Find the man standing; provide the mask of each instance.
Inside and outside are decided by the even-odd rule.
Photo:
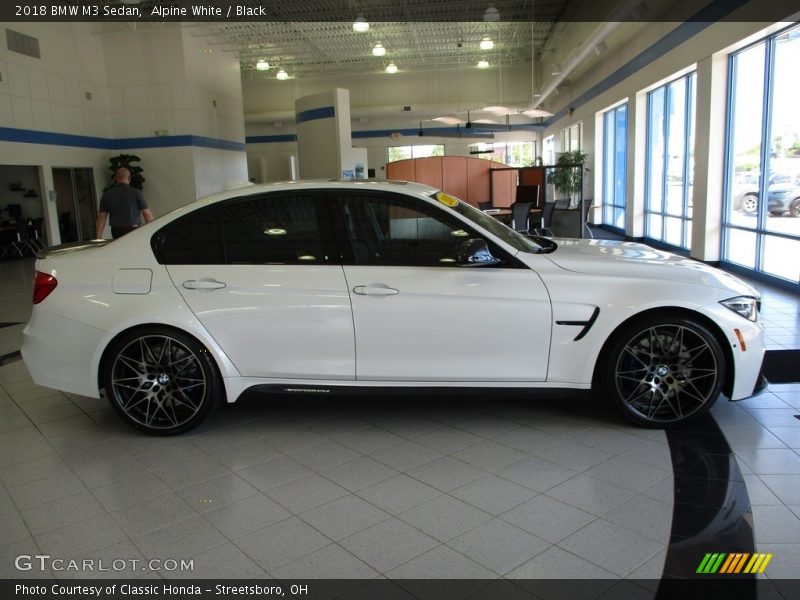
[[[102,194],[96,222],[96,238],[101,239],[109,214],[112,237],[115,239],[130,232],[140,224],[140,215],[147,222],[153,221],[153,216],[145,201],[141,191],[130,186],[131,172],[124,166],[115,171],[115,184]]]

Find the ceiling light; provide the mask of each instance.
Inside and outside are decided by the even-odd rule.
[[[265,234],[274,236],[277,235],[285,235],[287,232],[287,230],[283,228],[270,228],[264,231]]]
[[[281,68],[276,75],[277,80],[285,80],[289,78],[289,76],[287,72],[282,68]]]
[[[386,50],[383,45],[379,42],[377,43],[376,43],[372,50],[373,55],[378,57],[383,56],[386,54]]]
[[[398,71],[398,67],[392,62],[393,63],[390,63],[386,66],[385,71],[390,74],[394,74]]]
[[[448,125],[452,125],[463,124],[464,122],[463,120],[453,116],[440,116],[442,117],[437,117],[431,120],[440,122]]]
[[[270,67],[269,63],[264,59],[259,59],[256,64],[256,69],[260,71],[264,71],[269,69]]]
[[[499,21],[500,17],[499,11],[493,6],[495,5],[490,5],[486,10],[482,19],[486,22],[494,22]]]
[[[494,42],[487,36],[486,36],[481,40],[480,44],[480,48],[483,50],[489,50],[493,49],[494,45]]]
[[[481,69],[485,69],[489,67],[490,66],[488,61],[484,59],[481,59],[477,64],[477,68]]]
[[[523,114],[531,118],[545,118],[553,116],[553,113],[543,109],[538,108],[536,109],[532,109],[523,111],[522,115]]]
[[[358,15],[353,24],[353,30],[357,32],[365,32],[369,30],[369,24],[363,16]]]

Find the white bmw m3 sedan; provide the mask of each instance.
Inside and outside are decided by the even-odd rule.
[[[721,394],[733,400],[749,397],[762,387],[763,327],[758,315],[759,293],[735,277],[696,261],[634,243],[599,240],[551,239],[522,235],[457,198],[421,184],[367,181],[341,182],[303,181],[241,188],[205,198],[167,214],[117,240],[74,244],[46,250],[37,258],[32,317],[24,332],[23,358],[37,384],[96,398],[103,392],[122,417],[137,428],[153,434],[176,434],[198,425],[220,401],[233,402],[247,390],[324,394],[357,389],[507,388],[594,389],[611,400],[628,418],[643,426],[664,427],[706,412]]]

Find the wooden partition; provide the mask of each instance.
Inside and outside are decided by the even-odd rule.
[[[490,182],[490,168],[505,167],[504,164],[483,159],[457,156],[446,156],[411,159],[387,163],[386,168],[387,179],[409,181],[423,183],[439,188],[475,206],[480,202],[486,202],[491,199]],[[509,187],[510,198],[513,198],[513,188]],[[513,184],[516,185],[516,177]]]

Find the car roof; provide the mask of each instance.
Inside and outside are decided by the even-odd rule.
[[[421,197],[427,200],[440,189],[425,184],[396,180],[361,179],[355,180],[330,179],[306,179],[302,180],[291,180],[258,184],[246,184],[231,188],[199,199],[163,215],[171,220],[198,208],[234,198],[244,198],[250,196],[256,196],[263,193],[298,190],[308,191],[321,190],[360,190],[369,189],[379,191],[392,191],[413,196]]]

